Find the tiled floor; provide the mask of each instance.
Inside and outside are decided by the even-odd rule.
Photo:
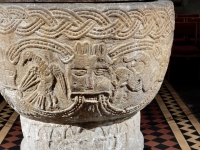
[[[200,150],[200,124],[194,116],[182,101],[178,94],[174,90],[168,82],[164,82],[159,92],[155,98],[146,108],[141,111],[141,129],[145,139],[145,150]],[[17,114],[7,105],[3,99],[0,99],[0,150],[19,150],[21,141],[23,137],[21,130],[20,122],[18,114]]]
[[[5,137],[1,144],[0,149],[5,150],[20,150],[20,144],[23,137],[21,129],[21,126],[19,117],[19,115],[11,128]]]
[[[146,107],[141,113],[141,129],[143,134],[145,138],[145,149],[150,150],[180,150],[180,147],[175,137],[166,120],[162,113],[162,112],[156,100],[153,100],[151,104]]]
[[[166,116],[167,113],[170,114],[169,119],[167,118],[169,125],[173,131],[178,141],[181,141],[178,143],[181,143],[181,149],[196,150],[200,150],[200,125],[196,118],[186,106],[183,102],[179,96],[173,89],[169,83],[165,82],[165,83],[161,88],[159,92],[160,98],[161,101],[161,98],[167,108],[164,112],[162,108],[162,110]],[[172,118],[173,120],[173,125],[172,122]],[[184,142],[184,143],[182,142],[183,140]]]

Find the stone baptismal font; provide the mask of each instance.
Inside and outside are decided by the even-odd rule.
[[[144,145],[144,139],[140,129],[140,110],[150,103],[157,93],[163,81],[167,68],[171,51],[174,27],[174,10],[173,3],[168,0],[161,0],[146,2],[132,2],[127,2],[81,3],[0,3],[0,91],[6,100],[20,115],[23,134],[24,137],[21,146],[21,150],[142,150]]]

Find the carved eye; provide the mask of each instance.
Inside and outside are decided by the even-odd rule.
[[[73,74],[77,76],[82,76],[86,75],[87,71],[87,70],[84,69],[78,70],[73,69],[72,71],[72,75]]]
[[[96,69],[95,73],[97,76],[104,75],[104,72],[107,72],[107,69]]]

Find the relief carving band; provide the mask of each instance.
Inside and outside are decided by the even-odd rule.
[[[1,4],[0,9],[0,87],[1,93],[9,104],[21,115],[36,120],[55,123],[68,123],[99,122],[131,117],[147,105],[154,97],[161,85],[167,68],[172,43],[174,24],[174,16],[173,5],[167,1],[159,1],[151,4],[143,3],[136,8],[134,3],[127,8],[122,4],[117,6],[97,4],[96,6],[88,3],[87,6],[83,4],[70,4],[63,6],[57,3],[56,8],[45,3],[40,7],[30,4],[13,5]],[[156,5],[157,9],[151,9]]]

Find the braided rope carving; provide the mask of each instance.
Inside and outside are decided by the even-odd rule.
[[[55,38],[61,35],[65,36],[69,39],[79,39],[83,37],[88,37],[96,39],[103,39],[110,38],[120,40],[124,40],[131,37],[141,39],[147,36],[149,36],[154,39],[157,39],[164,35],[168,35],[171,30],[172,24],[168,18],[170,14],[170,10],[165,10],[161,8],[156,11],[149,9],[134,10],[126,12],[118,9],[108,10],[101,12],[94,10],[82,10],[72,11],[65,9],[52,9],[48,10],[44,8],[30,8],[26,9],[19,7],[14,6],[12,7],[0,7],[0,16],[1,20],[0,25],[0,34],[6,34],[10,33],[14,31],[18,35],[25,36],[29,36],[34,33],[42,37],[51,38]]]

